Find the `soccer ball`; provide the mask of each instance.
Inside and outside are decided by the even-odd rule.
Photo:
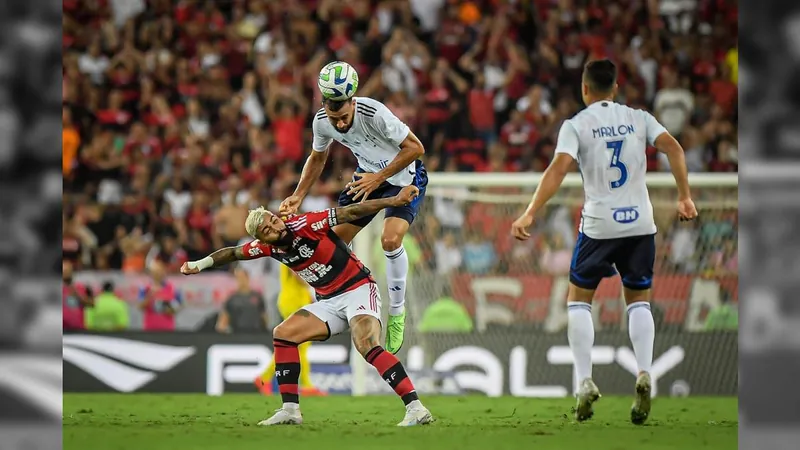
[[[339,101],[348,100],[354,96],[358,87],[358,75],[353,67],[344,62],[336,61],[328,64],[321,69],[318,79],[318,86],[324,99]]]

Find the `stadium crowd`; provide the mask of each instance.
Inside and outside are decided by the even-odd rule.
[[[620,101],[649,110],[683,143],[690,171],[737,171],[737,8],[734,1],[712,0],[677,2],[666,0],[382,0],[225,1],[159,0],[112,2],[105,0],[64,0],[63,35],[63,94],[64,258],[80,269],[118,269],[140,273],[156,258],[174,273],[185,260],[199,258],[244,236],[243,218],[247,208],[261,204],[273,207],[292,191],[310,145],[310,122],[321,101],[315,85],[320,67],[330,60],[346,60],[358,70],[361,82],[357,94],[381,100],[417,134],[425,144],[428,171],[542,171],[551,159],[560,124],[581,109],[579,86],[582,66],[590,58],[611,57],[620,66]],[[478,226],[489,212],[456,202],[429,201],[430,226],[413,228],[419,242],[437,243],[422,250],[423,260],[445,274],[454,269],[483,274],[496,268],[508,250]],[[335,143],[330,162],[303,209],[328,208],[356,165],[349,150]],[[735,262],[735,213],[716,217],[710,244],[696,244],[701,231],[689,238],[685,270],[696,270],[691,245],[719,246],[719,266],[733,270]],[[574,211],[565,211],[560,219],[566,224],[534,244],[552,250],[541,262],[543,269],[562,266],[574,233]],[[648,170],[667,171],[666,161],[650,148]],[[508,219],[518,211],[504,207]],[[472,222],[469,233],[458,227]]]

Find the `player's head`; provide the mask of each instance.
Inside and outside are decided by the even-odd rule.
[[[615,64],[608,59],[590,61],[585,65],[582,78],[582,97],[585,104],[587,105],[593,101],[610,98],[616,96],[617,84],[617,69]]]
[[[252,237],[263,243],[270,244],[275,244],[280,242],[289,236],[289,231],[284,222],[274,214],[262,207],[249,211],[245,224],[246,232]]]
[[[346,100],[335,100],[327,99],[322,102],[328,118],[334,127],[341,133],[346,133],[350,128],[352,126],[355,113],[355,98],[351,98]]]

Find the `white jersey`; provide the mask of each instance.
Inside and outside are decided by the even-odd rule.
[[[400,145],[408,135],[410,131],[409,127],[399,119],[382,103],[367,97],[355,97],[355,107],[352,127],[345,133],[340,133],[329,120],[324,109],[319,110],[316,114],[313,121],[313,142],[312,146],[314,151],[324,152],[334,139],[351,150],[357,159],[360,168],[367,172],[374,173],[381,171],[395,158],[400,151]],[[415,164],[413,161],[409,166],[386,180],[394,186],[407,186],[413,183],[415,172]]]
[[[652,145],[657,137],[667,131],[650,113],[609,101],[600,101],[592,104],[572,118],[564,122],[560,130],[555,152],[568,154],[576,159],[583,181],[585,200],[581,218],[580,231],[590,238],[606,239],[653,234],[657,232],[653,214],[653,210],[646,184],[646,148],[648,143]]]

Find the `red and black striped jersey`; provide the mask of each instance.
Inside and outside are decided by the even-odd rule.
[[[279,248],[255,240],[243,246],[243,252],[246,259],[255,259],[265,257],[270,257],[287,266],[314,288],[318,299],[330,298],[352,290],[369,282],[374,282],[369,270],[350,250],[348,246],[330,229],[337,224],[336,209],[330,209],[293,216],[284,221],[292,237],[291,245],[286,248]]]

